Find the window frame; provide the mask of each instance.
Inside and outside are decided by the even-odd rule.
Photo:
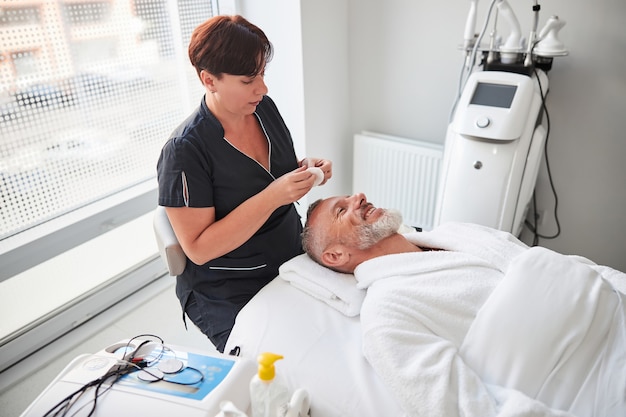
[[[154,210],[158,206],[156,176],[147,180],[94,202],[10,236],[0,239],[0,282],[11,278],[24,271],[89,241],[103,233],[123,225]],[[0,373],[44,346],[61,337],[91,318],[112,306],[119,301],[134,293],[167,274],[167,267],[156,251],[153,256],[149,257],[129,271],[123,272],[71,302],[43,316],[16,332],[0,339]],[[224,13],[235,14],[235,0],[210,0],[215,15],[220,14],[220,5]]]
[[[146,181],[135,186],[81,207],[73,211],[6,238],[0,241],[0,262],[2,266],[0,273],[0,282],[10,278],[34,266],[86,242],[103,233],[128,222],[155,209],[157,200],[157,187],[150,181]]]

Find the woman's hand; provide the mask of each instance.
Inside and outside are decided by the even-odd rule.
[[[271,198],[275,202],[277,207],[293,203],[301,198],[310,191],[314,184],[316,178],[315,175],[307,171],[307,166],[303,165],[293,171],[287,173],[273,181],[265,190],[271,194]]]
[[[303,159],[300,163],[301,166],[314,167],[320,168],[324,174],[324,178],[319,185],[325,184],[332,176],[332,163],[330,160],[308,157]]]

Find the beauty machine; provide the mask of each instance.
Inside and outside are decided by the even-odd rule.
[[[113,344],[94,354],[82,354],[72,360],[23,413],[20,417],[63,416],[166,416],[213,417],[219,413],[222,401],[229,401],[240,410],[246,410],[249,405],[248,381],[256,374],[257,366],[255,360],[220,354],[216,351],[206,353],[191,351],[185,348],[165,344],[159,336],[146,334]]]
[[[477,1],[472,0],[463,48],[466,52],[464,77],[447,132],[444,153],[440,185],[435,216],[435,224],[453,221],[476,223],[520,235],[534,189],[547,133],[543,123],[544,101],[548,88],[547,72],[551,67],[553,57],[567,54],[557,36],[564,23],[554,16],[549,19],[539,36],[535,35],[539,5],[534,5],[535,22],[529,36],[530,46],[526,45],[513,12],[506,1],[494,0],[491,4],[485,25],[480,35],[473,35]],[[494,27],[488,47],[481,47],[480,43],[494,8],[512,27],[511,33],[504,42],[500,40]],[[474,65],[477,57],[482,57],[480,64]],[[483,70],[474,70],[481,65]]]
[[[537,78],[509,72],[493,71],[481,71],[471,75],[460,99],[454,119],[448,127],[442,168],[443,172],[437,224],[448,220],[472,222],[519,234],[526,206],[533,192],[545,137],[545,129],[538,121],[542,105],[542,99],[537,84]],[[538,72],[543,88],[547,88],[547,78],[543,72]]]

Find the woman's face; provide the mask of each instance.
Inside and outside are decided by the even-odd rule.
[[[221,78],[212,77],[212,85],[208,86],[209,93],[212,97],[212,101],[219,108],[215,109],[238,115],[248,115],[253,113],[263,97],[269,91],[264,81],[264,71],[253,77],[240,75],[222,74]]]

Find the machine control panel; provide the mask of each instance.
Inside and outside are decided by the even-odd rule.
[[[452,128],[460,134],[495,140],[515,140],[521,136],[528,118],[528,110],[535,91],[534,81],[526,75],[510,72],[488,71],[472,73],[459,100]]]

